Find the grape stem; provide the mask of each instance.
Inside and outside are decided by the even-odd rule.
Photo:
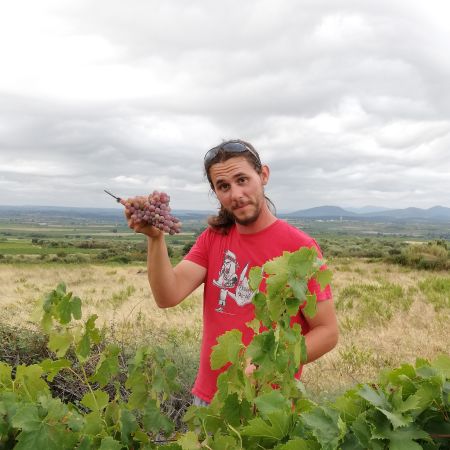
[[[122,202],[121,201],[121,198],[114,195],[110,192],[105,189],[104,192],[105,192],[114,198],[115,198],[118,203]]]

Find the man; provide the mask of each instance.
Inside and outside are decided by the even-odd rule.
[[[151,226],[141,226],[128,221],[131,228],[148,236],[148,278],[157,305],[162,308],[176,306],[204,282],[203,335],[199,371],[193,389],[194,403],[201,405],[208,404],[212,399],[216,390],[216,382],[219,371],[210,369],[211,348],[217,343],[217,338],[229,329],[238,328],[243,332],[244,343],[249,344],[253,332],[244,324],[255,318],[252,300],[253,294],[248,284],[248,273],[253,266],[259,266],[268,260],[280,255],[285,251],[293,252],[304,246],[318,246],[311,237],[276,217],[271,209],[271,202],[264,194],[264,187],[269,179],[269,167],[261,163],[258,153],[250,143],[240,140],[232,140],[223,143],[209,150],[204,157],[205,174],[221,206],[218,215],[208,219],[209,227],[201,234],[188,254],[176,267],[172,268],[167,252],[163,232]],[[317,313],[312,319],[304,316],[300,310],[294,320],[300,324],[306,340],[308,362],[313,361],[332,349],[337,344],[338,328],[330,288],[322,290],[312,279],[308,286],[311,291],[316,293],[318,301]]]

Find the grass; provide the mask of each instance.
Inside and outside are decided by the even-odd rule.
[[[419,283],[419,287],[422,293],[424,293],[427,301],[432,304],[436,312],[450,308],[450,277],[429,277]]]
[[[72,247],[61,247],[55,248],[38,246],[31,243],[31,241],[23,239],[19,240],[12,240],[0,242],[0,254],[7,255],[47,255],[63,253],[64,254],[94,254],[99,252],[99,249],[76,248]]]
[[[408,311],[412,303],[412,299],[404,290],[401,286],[396,284],[383,282],[375,283],[362,283],[350,284],[340,291],[336,301],[336,308],[338,312],[345,314],[350,314],[355,328],[361,328],[381,325],[391,319],[397,310]]]
[[[110,300],[111,305],[115,308],[117,308],[124,304],[136,290],[137,289],[133,286],[129,285],[124,289],[123,289],[118,292],[113,294]]]
[[[313,363],[306,365],[302,379],[307,389],[314,398],[333,398],[357,383],[374,380],[381,369],[397,366],[404,362],[412,363],[419,357],[430,359],[441,353],[448,353],[450,312],[449,298],[450,284],[448,274],[444,271],[431,273],[378,262],[373,263],[359,258],[334,258],[329,264],[334,273],[333,282],[333,290],[340,329],[340,339],[336,349]],[[436,311],[435,304],[440,305]]]
[[[440,353],[448,353],[450,309],[449,302],[450,282],[447,272],[436,272],[431,276],[429,272],[411,269],[406,271],[401,267],[379,262],[373,263],[357,258],[335,258],[328,264],[333,272],[333,290],[341,333],[339,344],[332,352],[305,367],[302,380],[313,397],[333,397],[356,383],[373,380],[381,368],[396,366],[404,362],[414,362],[417,357],[431,359]],[[183,376],[186,392],[193,382],[197,368],[202,329],[202,286],[176,308],[160,309],[156,306],[149,289],[145,264],[135,265],[97,265],[89,264],[68,266],[64,264],[31,265],[27,264],[2,264],[0,272],[1,293],[0,300],[0,323],[32,330],[36,327],[29,319],[37,300],[63,280],[67,287],[82,299],[84,317],[94,313],[99,316],[97,323],[115,340],[133,348],[144,343],[159,344],[174,357]]]

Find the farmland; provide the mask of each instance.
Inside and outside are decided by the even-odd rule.
[[[392,236],[392,224],[387,231],[377,223],[377,235],[367,236],[367,228],[358,224],[316,222],[318,233],[314,235],[314,221],[302,224],[319,242],[334,274],[332,283],[341,336],[338,346],[329,354],[305,368],[303,381],[312,396],[333,397],[355,383],[371,380],[383,367],[393,367],[405,361],[412,362],[418,357],[429,358],[448,351],[450,336],[448,324],[450,317],[450,282],[446,241],[438,238],[447,231],[434,225],[429,228],[412,225],[409,229],[404,227]],[[142,236],[131,233],[124,223],[54,218],[45,221],[17,219],[0,222],[0,281],[2,286],[0,322],[11,327],[35,329],[34,323],[30,320],[36,301],[62,281],[83,300],[83,310],[86,315],[96,313],[99,317],[98,322],[112,338],[133,347],[145,342],[170,347],[183,360],[186,387],[193,381],[197,364],[202,323],[201,287],[176,308],[165,310],[156,308],[148,287],[146,268],[146,243]],[[182,234],[166,238],[173,264],[180,260],[204,225],[200,220],[187,223]],[[423,248],[422,259],[414,259],[411,253],[413,248]]]

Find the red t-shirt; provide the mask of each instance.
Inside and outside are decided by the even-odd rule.
[[[254,307],[252,303],[252,292],[248,285],[248,273],[253,266],[262,266],[266,261],[281,255],[285,251],[293,252],[302,247],[315,247],[320,250],[315,240],[302,231],[281,220],[277,220],[264,230],[253,234],[240,234],[234,225],[227,235],[220,234],[209,228],[202,233],[185,258],[206,268],[207,272],[204,286],[203,333],[199,369],[192,393],[203,400],[210,402],[215,394],[217,378],[222,370],[212,370],[210,366],[211,348],[217,344],[217,338],[228,330],[239,329],[243,334],[243,344],[248,345],[253,336],[253,331],[244,324],[254,319]],[[311,279],[308,285],[310,291],[316,293],[318,302],[331,298],[331,291],[329,286],[322,291],[316,281]],[[303,334],[307,333],[309,328],[301,309],[293,320],[301,325]]]

